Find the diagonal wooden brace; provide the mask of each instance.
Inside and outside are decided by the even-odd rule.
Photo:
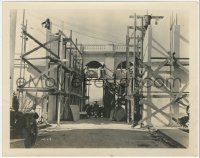
[[[24,57],[36,51],[41,48],[42,48],[41,44],[40,46],[36,47],[33,49],[22,55],[22,57]],[[59,37],[56,37],[42,44],[44,46],[50,43],[59,39]]]
[[[35,66],[25,58],[22,57],[22,61],[23,60],[33,68],[40,74],[43,72],[40,70],[40,69]],[[49,77],[44,74],[42,75],[46,78],[47,78]],[[22,86],[23,86],[23,85],[22,84]]]
[[[175,102],[182,93],[187,87],[189,84],[190,83],[185,84],[184,86],[175,98],[168,104],[154,112],[150,115],[144,118],[137,123],[140,124],[153,116],[160,112],[161,112],[169,106],[174,104]]]
[[[165,109],[170,106],[172,102],[170,102],[170,103],[166,105],[158,110],[154,112],[150,115],[144,118],[137,123],[140,124],[150,118],[158,113],[163,111]]]
[[[42,73],[42,71],[35,66],[25,58],[23,56],[22,59],[23,60],[33,68],[39,73]]]
[[[164,82],[165,79],[155,71],[152,70],[149,66],[145,64],[141,61],[139,59],[139,64],[141,64],[141,66],[145,68],[147,72],[148,70],[149,74],[150,75],[155,78],[158,83],[162,85],[161,89],[167,93],[171,95],[172,95],[169,89],[168,90],[169,86],[168,88],[164,83],[159,80],[156,79],[162,79]]]
[[[28,36],[28,37],[34,41],[39,45],[49,52],[50,54],[59,59],[61,58],[57,55],[44,45],[35,38],[29,34],[25,31],[23,31],[24,34]]]
[[[149,106],[156,111],[158,111],[162,114],[167,118],[171,118],[171,116],[162,111],[160,111],[160,109],[156,107],[157,106],[150,101],[144,100],[143,98],[142,103],[148,105]]]
[[[170,61],[167,59],[159,65],[155,70],[154,73],[158,73],[159,70]],[[143,79],[140,83],[149,77],[153,76],[150,74],[149,75],[149,76]],[[137,91],[141,89],[142,87],[143,89],[142,85],[141,87],[139,87],[134,91]],[[148,69],[145,69],[145,73],[147,70]],[[170,86],[171,86],[171,85],[169,82]],[[161,76],[160,75],[160,77],[161,77]],[[158,81],[159,83],[159,80]],[[162,84],[163,84],[163,83],[162,82]]]
[[[152,37],[152,41],[156,43],[163,51],[167,53],[167,50],[156,40]],[[168,56],[166,55],[165,55],[163,56]]]

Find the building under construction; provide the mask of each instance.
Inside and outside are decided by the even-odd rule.
[[[71,30],[66,33],[64,21],[59,25],[54,23],[54,19],[49,16],[40,20],[40,25],[45,33],[40,35],[43,38],[38,38],[32,31],[29,25],[29,21],[26,17],[27,13],[24,9],[21,24],[21,52],[15,53],[15,40],[11,39],[10,43],[11,51],[11,67],[14,71],[11,72],[11,96],[15,90],[19,101],[19,110],[25,112],[35,111],[40,115],[37,120],[38,124],[61,124],[67,121],[78,121],[82,119],[90,119],[90,117],[95,117],[95,110],[91,110],[88,115],[87,106],[93,104],[98,104],[102,109],[98,118],[104,118],[108,121],[126,123],[133,128],[156,127],[163,127],[184,128],[184,130],[189,131],[189,109],[190,105],[189,100],[189,54],[187,54],[189,45],[189,40],[184,35],[181,21],[178,14],[174,13],[167,17],[169,21],[168,26],[163,27],[162,23],[167,18],[162,15],[154,15],[150,13],[142,14],[133,14],[128,17],[123,17],[131,20],[131,25],[127,24],[124,44],[117,43],[99,44],[81,44],[76,36],[76,31]],[[16,36],[16,19],[17,11],[10,11],[11,25],[11,37]],[[95,94],[97,98],[92,98]],[[16,40],[20,40],[18,36]],[[29,44],[29,49],[26,48]]]

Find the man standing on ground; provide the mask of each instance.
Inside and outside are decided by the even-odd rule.
[[[98,106],[97,101],[95,101],[94,106],[94,115],[96,119],[97,117],[97,115],[99,111],[99,104]]]

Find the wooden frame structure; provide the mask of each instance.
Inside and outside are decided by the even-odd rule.
[[[180,26],[171,22],[170,33],[170,47],[168,52],[164,51],[165,53],[155,48],[152,44],[152,41],[156,43],[161,47],[162,47],[152,36],[152,31],[151,20],[154,19],[157,21],[164,18],[163,16],[157,16],[147,15],[139,16],[135,14],[134,16],[130,16],[130,18],[134,18],[134,26],[128,26],[127,29],[126,45],[127,47],[126,53],[127,57],[127,78],[129,85],[127,88],[127,97],[126,97],[128,101],[127,120],[128,123],[132,121],[133,127],[139,124],[143,124],[146,120],[146,125],[153,125],[151,121],[153,117],[159,121],[167,126],[173,125],[172,121],[174,117],[178,117],[179,110],[178,110],[181,105],[183,105],[185,109],[189,102],[186,98],[190,94],[186,90],[189,84],[187,81],[184,86],[180,87],[169,82],[167,84],[163,82],[167,79],[162,74],[168,74],[170,78],[175,79],[174,73],[176,70],[180,70],[188,76],[189,72],[185,66],[189,66],[189,58],[183,58],[179,57],[179,47],[180,45],[178,33],[180,33]],[[160,99],[168,99],[171,101],[165,105],[160,106],[158,100],[156,104],[151,101],[155,98],[159,100]],[[144,40],[146,34],[148,43],[147,47],[147,59],[144,59]],[[159,57],[152,57],[152,48],[159,52],[163,56]],[[169,124],[165,124],[162,119],[159,118],[155,115],[159,113],[168,120],[169,120]],[[135,66],[132,68],[129,67],[129,62],[131,59]],[[134,47],[134,52],[129,52],[129,47]],[[133,59],[128,58],[130,53],[133,53]],[[161,69],[166,67],[170,70],[167,71],[162,71]],[[165,110],[170,107],[169,114]],[[142,116],[144,112],[146,112],[146,116]],[[140,25],[137,24],[138,20],[140,20]],[[154,85],[152,85],[152,80],[154,80]],[[155,83],[157,86],[155,91]],[[144,109],[144,105],[146,105],[146,109]],[[147,82],[144,87],[144,83]]]
[[[64,34],[62,30],[59,30],[58,33],[52,34],[50,29],[46,29],[46,37],[47,41],[43,43],[41,42],[27,31],[27,23],[25,26],[23,21],[22,28],[22,48],[21,59],[20,76],[18,80],[17,90],[20,92],[19,95],[21,106],[23,103],[23,98],[26,93],[31,92],[42,92],[46,94],[42,99],[47,99],[47,111],[56,110],[57,120],[57,124],[61,124],[60,123],[61,116],[64,120],[64,110],[66,106],[73,105],[77,105],[82,106],[84,103],[83,99],[85,94],[84,93],[84,84],[82,79],[83,75],[83,46],[77,46],[77,39],[75,43],[72,39],[72,30],[69,37]],[[31,69],[37,73],[34,77],[30,78],[26,81],[26,79],[22,77],[21,73],[25,67],[22,66],[22,63],[26,63]],[[26,40],[32,40],[38,45],[29,51],[26,51]],[[39,57],[28,57],[42,48],[46,50],[45,56]],[[41,60],[45,65],[42,70],[37,64],[31,62],[35,60]],[[41,80],[42,86],[29,86],[37,79]],[[75,84],[79,84],[79,86],[75,86]]]
[[[186,90],[189,84],[187,82],[183,87],[173,86],[172,82],[165,83],[161,82],[166,79],[163,74],[167,74],[173,79],[175,70],[181,70],[188,76],[190,71],[185,67],[189,65],[189,58],[180,58],[180,43],[177,34],[180,34],[180,27],[177,23],[175,24],[171,22],[170,33],[170,46],[169,50],[165,50],[152,36],[152,31],[151,20],[157,20],[165,18],[163,16],[141,15],[134,15],[129,17],[134,19],[134,26],[127,26],[126,45],[126,75],[128,86],[126,90],[127,108],[127,123],[132,123],[133,125],[142,124],[145,120],[149,126],[151,123],[151,118],[155,118],[162,122],[155,115],[159,113],[165,118],[169,119],[169,125],[171,125],[174,115],[178,113],[180,105],[187,106],[189,102],[186,97],[190,94]],[[47,106],[49,107],[56,99],[55,105],[52,105],[57,114],[57,123],[60,124],[61,115],[64,119],[64,114],[61,108],[65,108],[65,104],[70,105],[76,104],[81,106],[84,104],[85,92],[85,83],[83,79],[84,75],[83,68],[83,47],[77,45],[77,39],[75,43],[72,39],[72,30],[69,37],[64,34],[62,30],[60,30],[54,34],[51,33],[51,28],[46,30],[46,42],[42,43],[27,31],[27,25],[23,17],[22,32],[22,43],[21,60],[20,75],[17,89],[20,93],[21,105],[23,102],[23,97],[25,92],[44,92],[46,95],[42,98],[48,100]],[[35,71],[37,75],[27,81],[22,76],[22,72],[25,67],[25,63]],[[43,82],[47,81],[50,86],[40,87],[27,87],[32,82],[41,77]],[[161,99],[168,99],[170,100],[168,104],[161,106],[157,105],[152,101],[154,98]],[[27,39],[34,41],[38,46],[26,52],[26,43]],[[41,57],[28,57],[32,54],[42,48],[46,51],[46,55]],[[45,69],[41,69],[30,61],[34,60],[43,60],[45,64]],[[144,39],[146,35],[148,38],[147,59],[144,59]],[[162,56],[157,57],[152,55],[152,49],[153,49],[160,53]],[[119,86],[114,76],[114,88],[115,92]],[[160,46],[163,51],[161,51],[152,45],[153,42]],[[152,87],[152,78],[157,85],[155,91]],[[170,107],[170,112],[166,113],[164,110]],[[146,110],[147,115],[143,116],[144,110]],[[165,66],[169,70],[162,70]],[[130,66],[130,60],[134,66]],[[79,86],[73,86],[73,84],[79,84]],[[146,80],[146,86],[143,84]],[[146,109],[143,108],[146,104]]]

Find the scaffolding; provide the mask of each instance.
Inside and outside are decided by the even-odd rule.
[[[155,115],[160,114],[170,122],[167,125],[173,126],[173,121],[177,121],[179,110],[181,106],[185,109],[189,106],[189,102],[187,98],[190,94],[187,90],[189,83],[187,82],[181,87],[176,85],[171,81],[164,83],[166,74],[172,79],[176,78],[176,72],[179,71],[183,72],[187,76],[189,76],[189,70],[185,67],[189,66],[189,58],[180,58],[180,46],[179,39],[180,27],[176,16],[175,24],[173,17],[170,23],[170,45],[168,50],[165,50],[160,43],[153,38],[152,31],[151,21],[155,20],[157,24],[158,20],[165,18],[163,16],[141,15],[135,15],[129,17],[134,19],[134,26],[127,26],[126,45],[126,83],[124,83],[126,88],[126,101],[127,123],[132,123],[134,127],[135,125],[142,124],[146,121],[148,125],[152,125],[151,119],[155,118],[161,122],[164,122]],[[57,123],[60,124],[60,119],[66,120],[66,113],[68,105],[79,105],[80,111],[85,103],[85,99],[90,96],[85,96],[86,88],[85,76],[83,68],[84,51],[83,46],[77,44],[77,39],[74,43],[71,30],[69,37],[65,35],[62,29],[64,24],[61,24],[61,29],[56,33],[51,32],[52,25],[49,19],[45,21],[50,24],[46,27],[46,41],[43,43],[28,32],[27,27],[27,22],[23,16],[22,33],[22,39],[20,69],[20,76],[17,82],[17,89],[20,93],[20,102],[22,106],[24,103],[24,95],[30,95],[29,92],[36,92],[34,106],[38,105],[39,103],[46,104],[46,112],[53,114],[56,110],[56,115]],[[124,97],[121,89],[124,88],[116,77],[116,72],[111,71],[105,65],[105,70],[111,74],[110,76],[106,75],[102,80],[107,87],[113,94],[113,100],[117,100]],[[38,73],[35,76],[26,80],[24,75],[26,66]],[[26,40],[33,40],[38,46],[28,51],[26,49]],[[47,52],[43,57],[29,57],[42,48]],[[159,104],[152,102],[155,98],[159,100],[166,99],[170,101],[168,104],[160,106]],[[37,79],[41,79],[44,86],[30,86]],[[33,63],[32,61],[37,61],[42,60],[44,64],[43,68],[39,65]],[[40,100],[36,98],[38,92],[43,92],[44,94]],[[152,48],[162,55],[158,57],[153,55]],[[153,42],[160,46],[163,51],[161,51],[152,45]],[[144,40],[147,40],[147,50],[144,50]],[[110,78],[114,82],[107,82]],[[154,80],[154,85],[152,85],[152,80]],[[122,72],[121,74],[120,79],[122,79]],[[133,62],[133,66],[129,64]],[[169,108],[169,112],[165,111]]]
[[[72,30],[69,37],[65,35],[61,28],[56,34],[51,32],[52,23],[49,21],[50,26],[46,28],[46,42],[43,43],[28,32],[27,27],[27,20],[25,25],[25,22],[24,22],[24,18],[23,16],[22,33],[22,46],[20,68],[20,76],[17,82],[17,89],[19,92],[19,96],[21,107],[23,107],[24,101],[24,97],[31,92],[36,92],[35,102],[32,107],[33,111],[39,103],[37,97],[37,93],[42,92],[43,96],[41,100],[46,100],[46,113],[54,113],[56,112],[57,124],[60,124],[60,120],[63,119],[67,119],[66,112],[69,105],[77,105],[81,108],[84,103],[84,84],[82,79],[83,75],[83,48],[81,45],[77,46],[77,38],[75,43],[72,39]],[[34,77],[32,77],[27,80],[23,74],[22,76],[23,71],[25,75],[25,68],[28,67],[35,72]],[[26,40],[31,40],[38,45],[27,52],[26,48]],[[42,47],[47,53],[41,57],[29,57],[39,51]],[[44,65],[42,66],[35,63],[40,60]],[[40,79],[41,81],[41,85],[37,86]],[[38,78],[37,84],[34,83]],[[33,61],[37,61],[34,63]]]
[[[170,21],[170,47],[168,52],[163,53],[162,51],[156,50],[162,55],[158,57],[152,56],[152,48],[157,49],[152,45],[152,41],[156,43],[161,47],[160,43],[153,38],[152,37],[152,30],[151,21],[156,19],[156,24],[159,19],[163,19],[163,16],[142,15],[138,15],[134,15],[129,17],[134,19],[134,26],[127,26],[126,47],[126,53],[127,73],[126,75],[129,85],[126,89],[127,108],[127,122],[132,123],[133,127],[137,125],[142,125],[146,121],[147,125],[152,125],[151,118],[155,118],[156,119],[167,126],[174,126],[173,121],[178,123],[178,119],[179,107],[183,106],[184,110],[189,106],[189,102],[187,98],[189,96],[189,92],[186,90],[189,84],[188,81],[180,88],[179,85],[175,84],[171,81],[165,83],[166,77],[162,74],[167,74],[171,80],[176,79],[176,75],[177,71],[182,71],[188,78],[189,72],[186,66],[189,66],[189,58],[183,58],[179,57],[179,49],[180,43],[179,38],[177,34],[180,33],[180,28],[177,22],[177,16],[175,22],[177,23],[171,22],[175,20],[174,19]],[[163,99],[169,99],[170,101],[168,104],[161,106],[159,101]],[[160,114],[169,121],[169,124],[165,124],[162,119],[157,117],[156,114]],[[147,51],[143,50],[144,46],[144,37],[147,36]],[[134,68],[130,68],[129,63],[131,60],[134,64]],[[156,98],[158,100],[154,104],[152,100]],[[133,52],[128,51],[133,46]],[[162,71],[161,68],[166,68],[167,70]],[[128,57],[132,53],[133,58]],[[165,111],[169,107],[169,113]],[[151,83],[154,79],[154,85]],[[147,107],[144,110],[144,105]],[[147,56],[145,59],[145,54]],[[143,114],[146,113],[146,116]]]

